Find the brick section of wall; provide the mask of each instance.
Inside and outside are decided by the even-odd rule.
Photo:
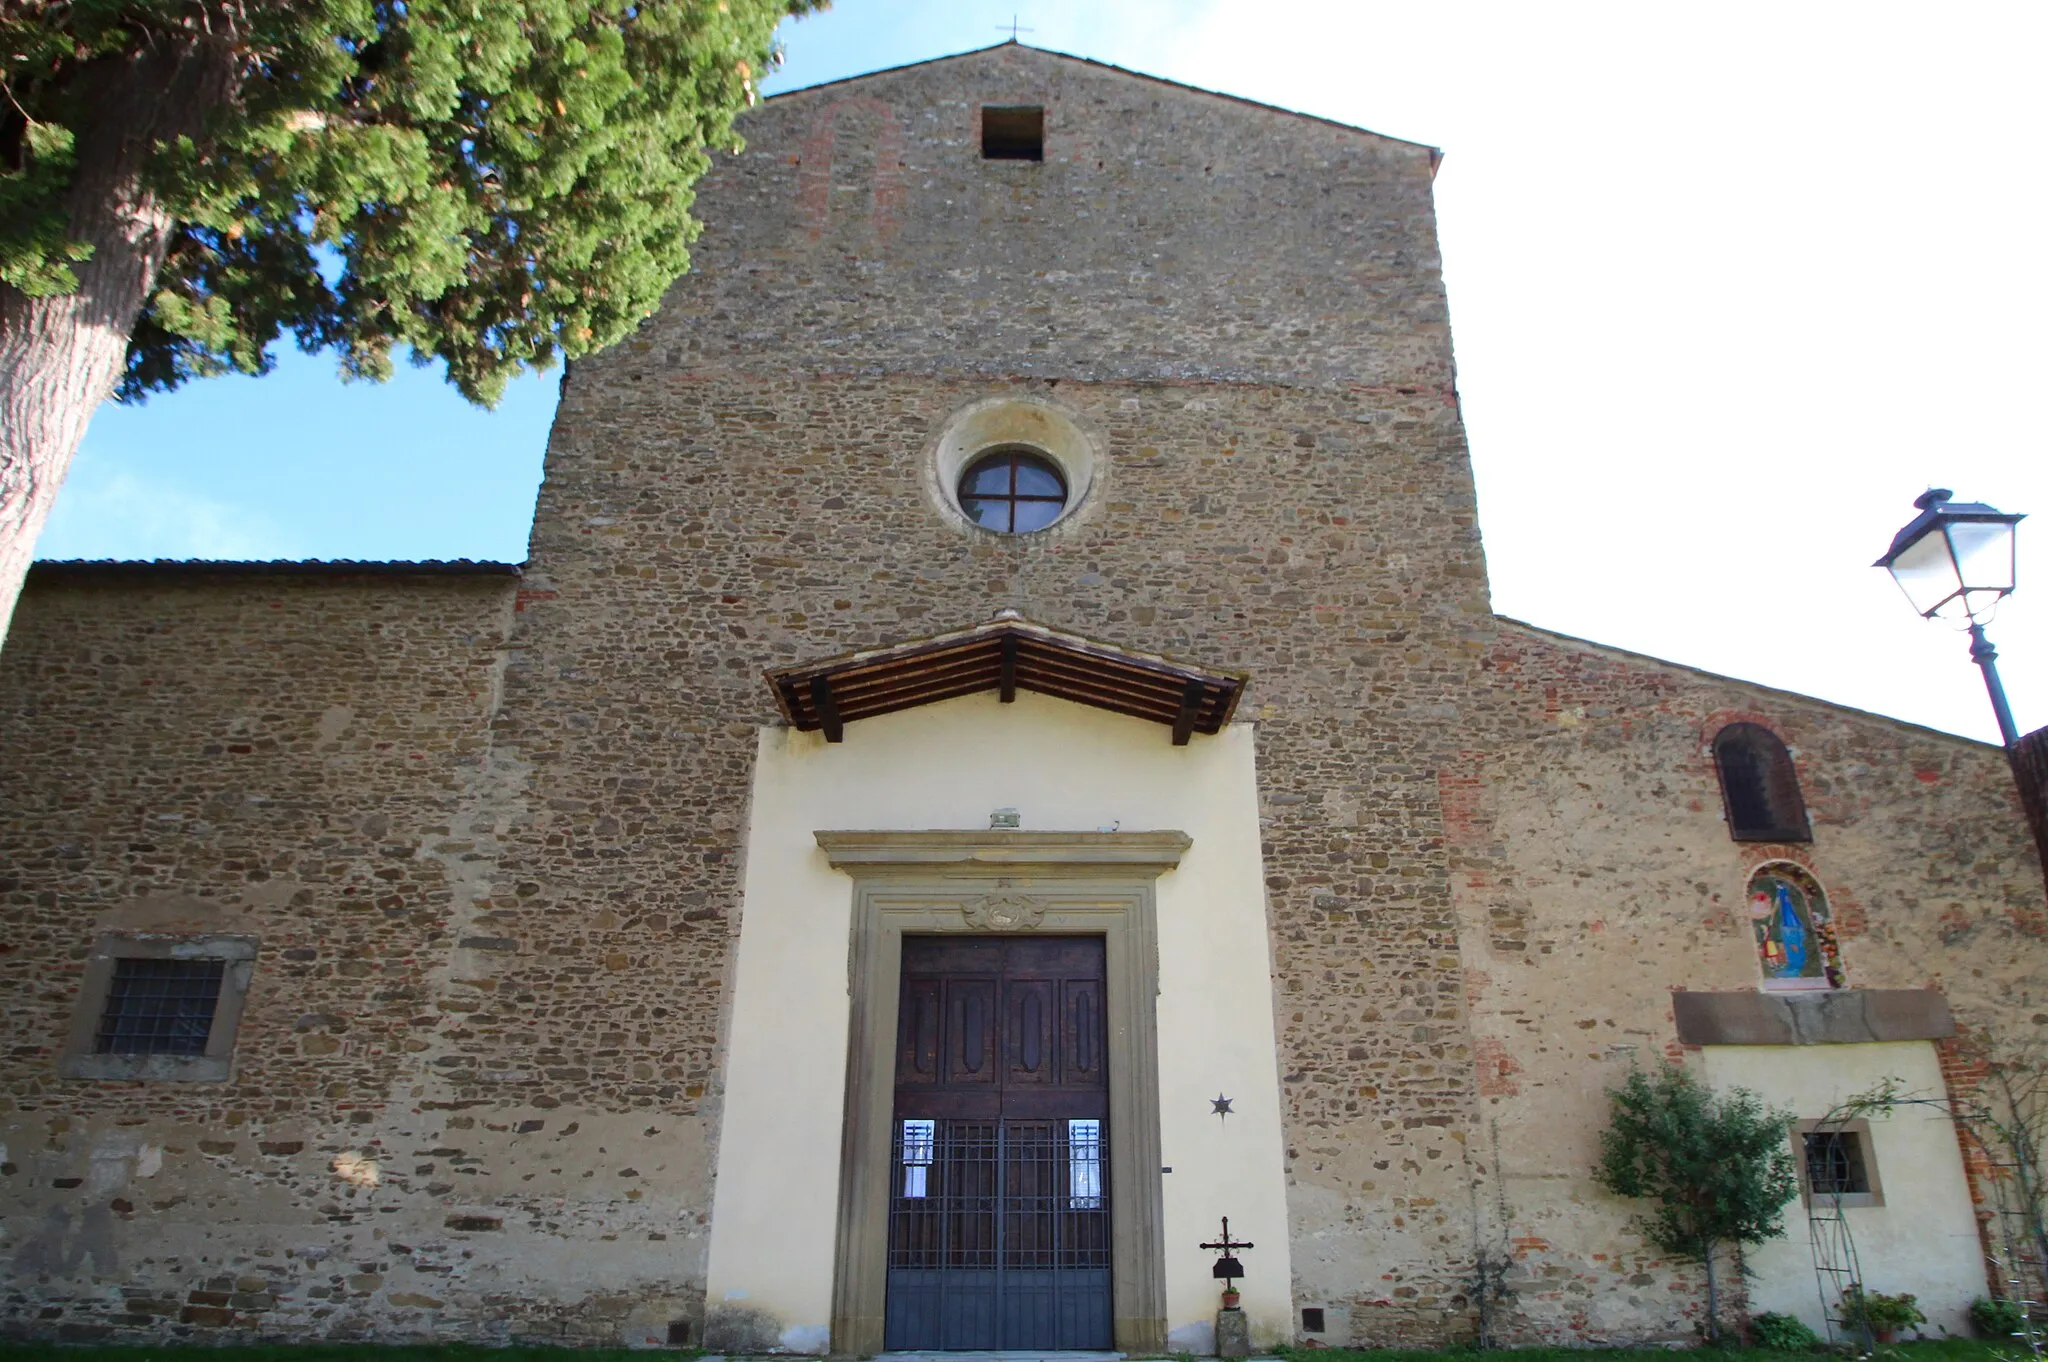
[[[674,372],[715,354],[744,364],[1007,377],[1273,382],[1290,386],[1409,386],[1445,401],[1453,383],[1430,190],[1432,152],[1423,147],[1019,47],[1006,47],[771,99],[743,120],[749,150],[720,165],[699,196],[705,231],[692,248],[696,267],[637,338],[649,358],[640,372]],[[979,112],[982,104],[1044,105],[1044,162],[979,160]]]
[[[1942,989],[1972,1042],[1944,1042],[1941,1055],[1951,1094],[1966,1101],[1978,1093],[1990,1039],[2011,1051],[2032,1043],[2048,1007],[2048,955],[2026,916],[2042,887],[2002,756],[1997,749],[1503,621],[1484,668],[1493,694],[1470,703],[1473,734],[1446,778],[1446,828],[1455,864],[1483,864],[1483,871],[1452,877],[1467,964],[1482,980],[1470,1017],[1481,1053],[1481,1106],[1499,1139],[1499,1169],[1481,1169],[1483,1181],[1506,1180],[1507,1233],[1518,1237],[1511,1326],[1522,1338],[1581,1343],[1689,1336],[1700,1315],[1698,1270],[1658,1260],[1627,1225],[1633,1210],[1586,1185],[1606,1107],[1601,1094],[1634,1063],[1688,1060],[1672,1029],[1670,989],[1754,989],[1758,976],[1744,896],[1750,870],[1765,860],[1791,860],[1812,870],[1830,895],[1851,987]],[[1790,744],[1813,820],[1811,844],[1738,844],[1729,839],[1709,744],[1721,725],[1739,720],[1764,723]],[[1505,886],[1517,896],[1527,942],[1505,951],[1493,937]],[[1624,1278],[1607,1275],[1613,1261],[1631,1264]],[[1973,1177],[1982,1159],[1965,1145]]]

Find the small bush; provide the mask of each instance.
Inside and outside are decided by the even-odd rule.
[[[1860,1286],[1851,1286],[1844,1291],[1841,1298],[1844,1322],[1853,1327],[1864,1327],[1874,1334],[1884,1335],[1924,1323],[1926,1318],[1917,1305],[1917,1297],[1911,1293],[1889,1294],[1867,1292]]]
[[[1774,1312],[1766,1312],[1752,1317],[1750,1324],[1751,1332],[1757,1346],[1777,1351],[1795,1352],[1817,1350],[1823,1342],[1816,1333],[1796,1317]]]
[[[1979,1296],[1969,1307],[1969,1316],[1976,1333],[1981,1337],[1989,1339],[2008,1338],[2021,1332],[2026,1322],[2024,1311],[2018,1303],[2008,1299]]]

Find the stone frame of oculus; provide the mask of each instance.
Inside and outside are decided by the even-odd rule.
[[[62,1077],[88,1080],[225,1081],[230,1075],[234,1045],[259,943],[255,937],[218,934],[110,934],[99,939],[88,957],[68,1041],[58,1064]]]
[[[1090,427],[1083,415],[1043,396],[982,398],[954,411],[940,423],[923,455],[923,480],[932,503],[965,531],[1014,538],[1044,535],[1076,524],[1101,502],[1100,491],[1106,467],[1101,434]]]

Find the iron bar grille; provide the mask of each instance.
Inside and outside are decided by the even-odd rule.
[[[1866,1193],[1870,1191],[1858,1135],[1854,1132],[1818,1131],[1804,1135],[1808,1182],[1811,1193],[1815,1197]]]
[[[1110,1230],[1103,1122],[1095,1119],[985,1120],[912,1119],[896,1122],[889,1239],[889,1290],[885,1344],[892,1349],[1100,1349],[1110,1347]]]
[[[1102,1122],[1095,1120],[980,1121],[908,1120],[898,1123],[889,1267],[928,1269],[1096,1269],[1110,1266]]]
[[[100,1054],[149,1054],[204,1055],[227,963],[223,960],[117,959],[104,1008],[95,1034],[94,1051]]]

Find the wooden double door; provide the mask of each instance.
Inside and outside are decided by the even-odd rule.
[[[1107,1040],[1104,1016],[1105,958],[1103,938],[949,935],[904,938],[896,1061],[885,1346],[892,1350],[1109,1349],[1112,1339]]]

